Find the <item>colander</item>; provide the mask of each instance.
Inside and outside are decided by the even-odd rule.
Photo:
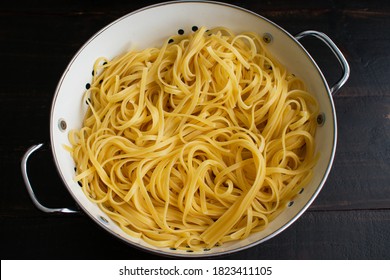
[[[222,255],[246,249],[266,241],[283,231],[301,216],[314,200],[323,186],[331,169],[336,147],[337,131],[336,114],[332,97],[344,84],[349,76],[349,66],[344,56],[328,36],[323,33],[311,30],[302,32],[294,36],[273,22],[251,11],[230,4],[206,1],[176,1],[152,5],[130,13],[113,22],[98,32],[83,45],[70,62],[63,74],[54,93],[50,119],[50,145],[58,172],[71,195],[83,211],[102,228],[118,238],[135,247],[159,254],[177,257],[194,257]],[[318,100],[321,112],[317,118],[319,125],[316,136],[316,148],[321,155],[314,169],[314,176],[308,185],[304,186],[296,197],[287,203],[285,210],[271,222],[265,230],[252,234],[246,239],[226,243],[220,246],[197,252],[154,247],[140,239],[134,238],[125,233],[120,227],[87,198],[74,178],[75,174],[75,164],[70,154],[62,146],[68,144],[68,131],[80,127],[88,105],[83,102],[82,96],[91,78],[91,70],[96,59],[102,56],[112,58],[131,48],[140,49],[153,46],[158,47],[170,36],[179,33],[190,33],[202,26],[211,27],[224,26],[236,32],[251,31],[260,34],[272,54],[293,73],[304,80],[309,90]],[[318,38],[330,49],[339,61],[342,72],[341,78],[333,85],[329,86],[317,64],[298,40],[308,36]],[[27,165],[29,156],[43,145],[39,144],[31,147],[25,154],[22,161],[22,173],[28,191],[35,205],[41,210],[48,213],[58,212],[70,214],[76,211],[65,208],[54,209],[43,206],[36,197],[28,178]]]

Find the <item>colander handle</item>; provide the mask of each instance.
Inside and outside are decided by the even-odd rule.
[[[350,73],[350,69],[349,65],[347,61],[342,53],[333,41],[325,34],[321,32],[311,30],[307,30],[300,33],[294,37],[298,40],[307,36],[312,36],[319,39],[327,45],[331,50],[338,60],[342,69],[343,73],[342,77],[333,85],[330,89],[331,94],[334,96],[341,87],[345,84],[349,77]]]
[[[27,162],[32,153],[33,153],[37,150],[43,146],[43,144],[38,144],[32,146],[27,150],[22,159],[21,164],[21,169],[24,182],[31,199],[35,206],[40,210],[46,213],[64,213],[68,214],[75,213],[79,213],[79,212],[71,209],[65,208],[49,208],[41,204],[35,195],[35,194],[29,180],[27,172]]]

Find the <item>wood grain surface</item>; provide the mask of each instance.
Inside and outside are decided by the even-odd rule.
[[[316,30],[324,32],[335,41],[345,55],[351,67],[351,76],[347,83],[334,98],[338,123],[338,144],[333,168],[321,193],[308,210],[293,225],[276,237],[264,243],[241,252],[226,256],[220,259],[390,259],[390,31],[390,2],[386,1],[274,1],[224,1],[248,9],[264,16],[294,35],[303,30]],[[50,111],[54,91],[62,74],[72,57],[89,38],[106,25],[120,17],[137,9],[159,1],[52,1],[46,0],[30,1],[14,0],[0,3],[0,48],[1,62],[0,109],[1,113],[0,156],[1,183],[0,192],[0,254],[2,259],[136,259],[163,258],[131,247],[106,233],[84,214],[68,215],[50,215],[41,212],[34,207],[25,188],[20,169],[21,157],[32,144],[45,143],[44,148],[33,156],[29,165],[29,173],[37,194],[45,205],[53,207],[77,207],[58,176],[51,156],[49,130]],[[301,41],[318,63],[329,83],[333,84],[340,77],[340,68],[328,49],[315,40],[305,39]]]

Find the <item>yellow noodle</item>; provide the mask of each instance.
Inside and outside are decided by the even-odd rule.
[[[188,35],[172,37],[175,42],[165,42],[161,48],[150,48],[138,51],[132,50],[111,60],[99,57],[94,65],[92,85],[85,95],[89,107],[80,130],[71,130],[69,137],[72,147],[68,148],[77,165],[75,180],[81,182],[84,193],[117,223],[129,235],[140,238],[154,246],[197,250],[248,237],[251,233],[263,230],[310,179],[316,161],[314,136],[316,128],[317,101],[306,91],[304,82],[290,73],[267,51],[258,35],[249,32],[236,35],[231,31],[223,27],[207,30],[203,27]]]

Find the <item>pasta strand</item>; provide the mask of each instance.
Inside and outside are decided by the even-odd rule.
[[[84,97],[89,107],[80,129],[69,132],[71,147],[67,148],[77,165],[75,180],[81,183],[84,193],[127,233],[136,238],[140,238],[153,246],[197,250],[248,237],[252,233],[263,230],[284,208],[288,200],[295,196],[302,187],[309,182],[318,157],[315,153],[316,116],[318,112],[317,102],[307,90],[302,80],[288,72],[269,52],[257,34],[246,32],[236,35],[227,28],[219,27],[208,30],[202,27],[190,34],[172,37],[173,42],[167,40],[161,47],[130,51],[110,60],[103,57],[97,59],[94,65],[92,82]]]

